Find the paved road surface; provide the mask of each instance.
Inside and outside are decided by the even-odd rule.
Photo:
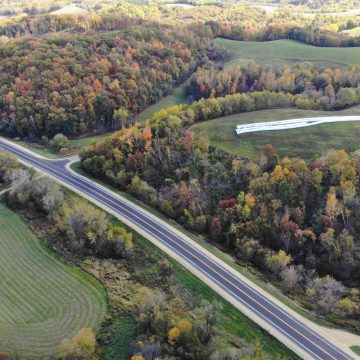
[[[176,232],[160,223],[154,218],[139,210],[134,208],[126,202],[113,195],[110,191],[106,191],[95,184],[68,171],[66,167],[67,160],[56,161],[43,159],[24,151],[0,138],[0,147],[14,154],[21,160],[32,166],[45,172],[57,179],[99,202],[121,215],[169,248],[184,260],[193,266],[212,282],[218,285],[222,290],[242,304],[249,310],[262,319],[265,323],[287,338],[292,344],[306,353],[306,358],[329,360],[349,360],[353,358],[310,329],[295,318],[223,267],[221,263],[195,247]]]

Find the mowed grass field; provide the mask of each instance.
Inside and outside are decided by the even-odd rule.
[[[73,337],[80,328],[87,327],[98,328],[107,311],[107,299],[105,289],[98,281],[77,267],[66,264],[59,260],[44,247],[19,216],[0,203],[0,282],[1,286],[0,297],[0,350],[16,352],[26,359],[42,359],[52,357],[58,350],[60,344],[63,339]]]
[[[288,64],[296,64],[302,62],[308,61],[319,67],[330,67],[345,68],[349,65],[357,63],[360,56],[360,47],[339,48],[321,47],[317,47],[290,40],[280,40],[264,42],[247,42],[218,38],[214,40],[216,44],[221,45],[232,52],[233,56],[228,65],[239,64],[245,64],[251,60],[255,60],[258,64],[267,65],[278,67]]]
[[[256,158],[259,156],[264,145],[271,144],[277,149],[279,155],[294,157],[298,156],[307,159],[311,159],[316,153],[320,154],[329,149],[344,149],[348,151],[352,151],[360,148],[360,122],[347,122],[324,124],[308,127],[294,129],[275,131],[267,131],[237,135],[235,131],[236,125],[251,123],[320,116],[353,115],[360,115],[360,107],[353,107],[353,108],[337,112],[314,111],[295,109],[274,109],[237,114],[200,123],[193,125],[191,129],[197,135],[202,134],[206,135],[210,141],[210,145],[218,147],[223,150],[233,154],[252,159]]]

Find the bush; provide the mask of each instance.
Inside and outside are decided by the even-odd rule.
[[[96,342],[95,334],[93,333],[92,329],[88,328],[81,328],[78,332],[73,339],[64,339],[60,347],[60,358],[64,360],[70,360],[74,359],[85,360],[90,360],[95,358]]]
[[[61,134],[56,134],[50,143],[51,147],[56,151],[59,151],[64,148],[68,148],[70,145],[70,143],[68,139],[65,135]]]

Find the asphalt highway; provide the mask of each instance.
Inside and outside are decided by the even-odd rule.
[[[0,147],[16,156],[25,163],[48,174],[109,208],[113,211],[122,216],[170,249],[200,272],[229,295],[241,303],[250,311],[255,314],[271,327],[284,336],[293,344],[308,354],[307,358],[327,360],[349,360],[353,358],[326,339],[317,334],[311,329],[246,283],[222,266],[220,262],[191,244],[186,238],[159,222],[154,217],[150,216],[145,212],[133,207],[112,194],[110,190],[106,190],[94,183],[72,173],[66,167],[68,160],[46,160],[21,149],[0,138]]]

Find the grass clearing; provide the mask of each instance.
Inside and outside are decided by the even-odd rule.
[[[29,229],[24,221],[16,214],[0,203],[0,282],[2,286],[0,296],[0,349],[4,351],[15,351],[28,359],[48,358],[56,353],[61,342],[65,338],[72,338],[80,328],[87,327],[98,328],[107,311],[107,296],[104,288],[97,280],[79,268],[65,263],[56,258]]]
[[[162,109],[179,104],[188,102],[187,95],[187,87],[189,84],[190,78],[176,88],[175,88],[171,94],[161,99],[154,104],[149,106],[144,110],[134,117],[135,122],[141,122],[146,120],[152,118],[154,114]]]
[[[318,47],[291,40],[279,40],[264,42],[252,42],[231,40],[227,39],[218,38],[214,40],[216,44],[221,45],[233,53],[233,58],[226,66],[237,64],[243,65],[247,63],[251,60],[255,60],[258,64],[265,65],[270,65],[276,67],[280,67],[286,64],[295,64],[306,61],[310,62],[319,67],[329,67],[346,68],[348,65],[355,64],[360,57],[360,47],[341,48],[327,47]]]
[[[136,320],[132,315],[128,315],[128,316],[120,318],[116,323],[116,327],[117,329],[112,340],[111,344],[107,345],[104,349],[104,359],[107,360],[114,360],[112,359],[121,360],[127,360],[128,356],[129,346],[136,328]]]
[[[280,156],[285,156],[294,157],[298,156],[308,160],[312,158],[314,154],[320,154],[329,149],[344,149],[348,151],[353,151],[360,148],[360,122],[345,122],[322,124],[310,127],[275,131],[267,131],[237,135],[235,131],[236,125],[251,123],[281,120],[320,116],[353,115],[360,115],[360,107],[358,106],[345,110],[336,112],[318,111],[295,109],[275,109],[236,114],[211,120],[193,125],[191,129],[196,135],[203,134],[208,137],[211,145],[233,154],[252,159],[259,157],[263,146],[267,144],[272,144],[277,150]]]

